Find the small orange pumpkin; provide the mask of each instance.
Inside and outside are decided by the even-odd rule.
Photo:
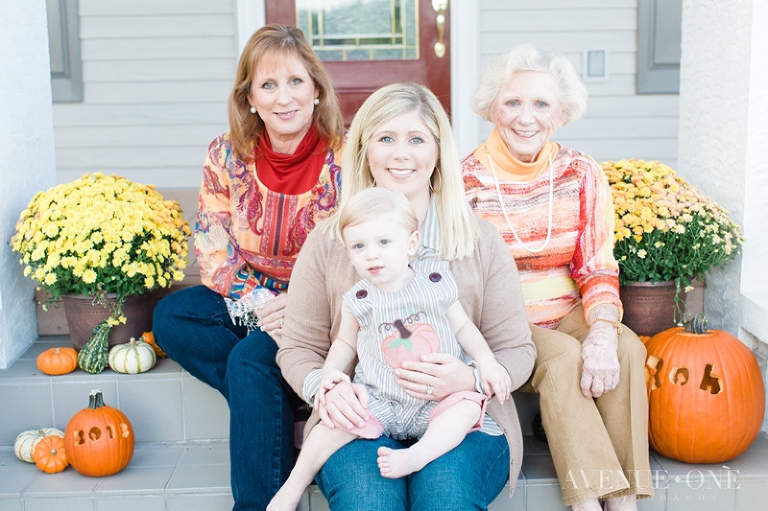
[[[688,330],[677,327],[666,330],[652,337],[647,343],[646,377],[649,400],[649,439],[651,447],[663,455],[686,463],[719,463],[731,460],[746,450],[759,433],[765,410],[765,390],[761,372],[754,354],[734,336],[722,330],[706,330],[707,322],[703,315],[699,315],[691,322]]]
[[[41,372],[50,375],[60,375],[67,374],[75,370],[77,366],[77,353],[73,348],[67,347],[56,347],[43,351],[37,358],[37,366]]]
[[[63,439],[57,435],[51,435],[45,437],[38,442],[35,448],[33,458],[36,465],[41,471],[49,474],[61,472],[69,465],[66,455],[66,450]]]
[[[134,452],[135,440],[133,428],[127,417],[122,411],[104,404],[101,390],[96,389],[90,393],[89,406],[75,414],[66,426],[64,441],[69,462],[76,471],[84,475],[95,477],[108,476],[119,472],[127,466]]]
[[[50,427],[37,430],[27,430],[19,433],[14,443],[14,451],[17,457],[21,460],[30,463],[34,463],[34,452],[37,445],[43,438],[52,435],[56,435],[62,438],[64,437],[64,432],[55,428]]]
[[[159,346],[156,342],[152,331],[142,333],[141,339],[152,347],[156,354],[160,358],[165,358],[169,355],[161,348]]]

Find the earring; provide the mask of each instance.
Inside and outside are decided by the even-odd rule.
[[[437,174],[437,175],[434,179],[435,182],[433,186],[432,178],[431,180],[430,178],[429,184],[429,188],[432,193],[437,193],[441,191],[442,185],[441,178],[439,174]],[[436,167],[434,172],[438,172]]]
[[[256,114],[257,112],[257,110],[255,106],[251,106],[250,108],[250,112],[253,114]]]
[[[314,101],[314,105],[319,105],[320,103],[320,101],[318,97],[315,97],[313,103]]]

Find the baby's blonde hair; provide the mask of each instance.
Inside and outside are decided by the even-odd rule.
[[[357,225],[388,215],[411,234],[418,229],[418,219],[412,204],[402,193],[381,187],[373,187],[362,190],[354,195],[340,207],[338,228],[343,242],[344,238],[344,228]]]

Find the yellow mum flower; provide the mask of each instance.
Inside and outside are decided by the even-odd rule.
[[[25,276],[32,277],[56,296],[65,293],[92,295],[96,293],[115,292],[119,287],[122,296],[170,286],[170,277],[181,277],[187,254],[187,240],[190,230],[176,201],[165,200],[153,186],[134,183],[122,177],[95,173],[83,175],[79,180],[36,193],[21,213],[10,246],[19,253]],[[137,271],[140,266],[152,279]]]
[[[610,185],[614,208],[614,255],[620,266],[620,283],[643,281],[674,280],[681,288],[689,285],[692,280],[702,277],[713,266],[722,266],[740,252],[744,241],[740,228],[728,218],[726,211],[683,179],[671,168],[658,162],[635,159],[624,159],[616,162],[607,161],[601,164]]]
[[[90,284],[95,283],[98,276],[96,272],[92,269],[87,269],[82,272],[82,279],[86,284]]]

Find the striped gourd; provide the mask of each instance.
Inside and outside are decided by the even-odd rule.
[[[33,454],[37,445],[44,437],[52,435],[57,435],[63,438],[64,432],[56,428],[44,428],[37,430],[27,430],[20,433],[17,437],[14,443],[14,452],[20,460],[30,463],[34,463],[34,459]]]
[[[113,327],[105,320],[95,326],[91,339],[83,346],[78,354],[78,365],[85,371],[94,374],[100,373],[107,367],[108,363],[109,343],[109,335]]]
[[[120,344],[113,346],[109,352],[109,365],[112,370],[120,373],[135,374],[144,372],[154,367],[157,359],[156,354],[152,346],[140,339],[131,338],[128,343]]]

